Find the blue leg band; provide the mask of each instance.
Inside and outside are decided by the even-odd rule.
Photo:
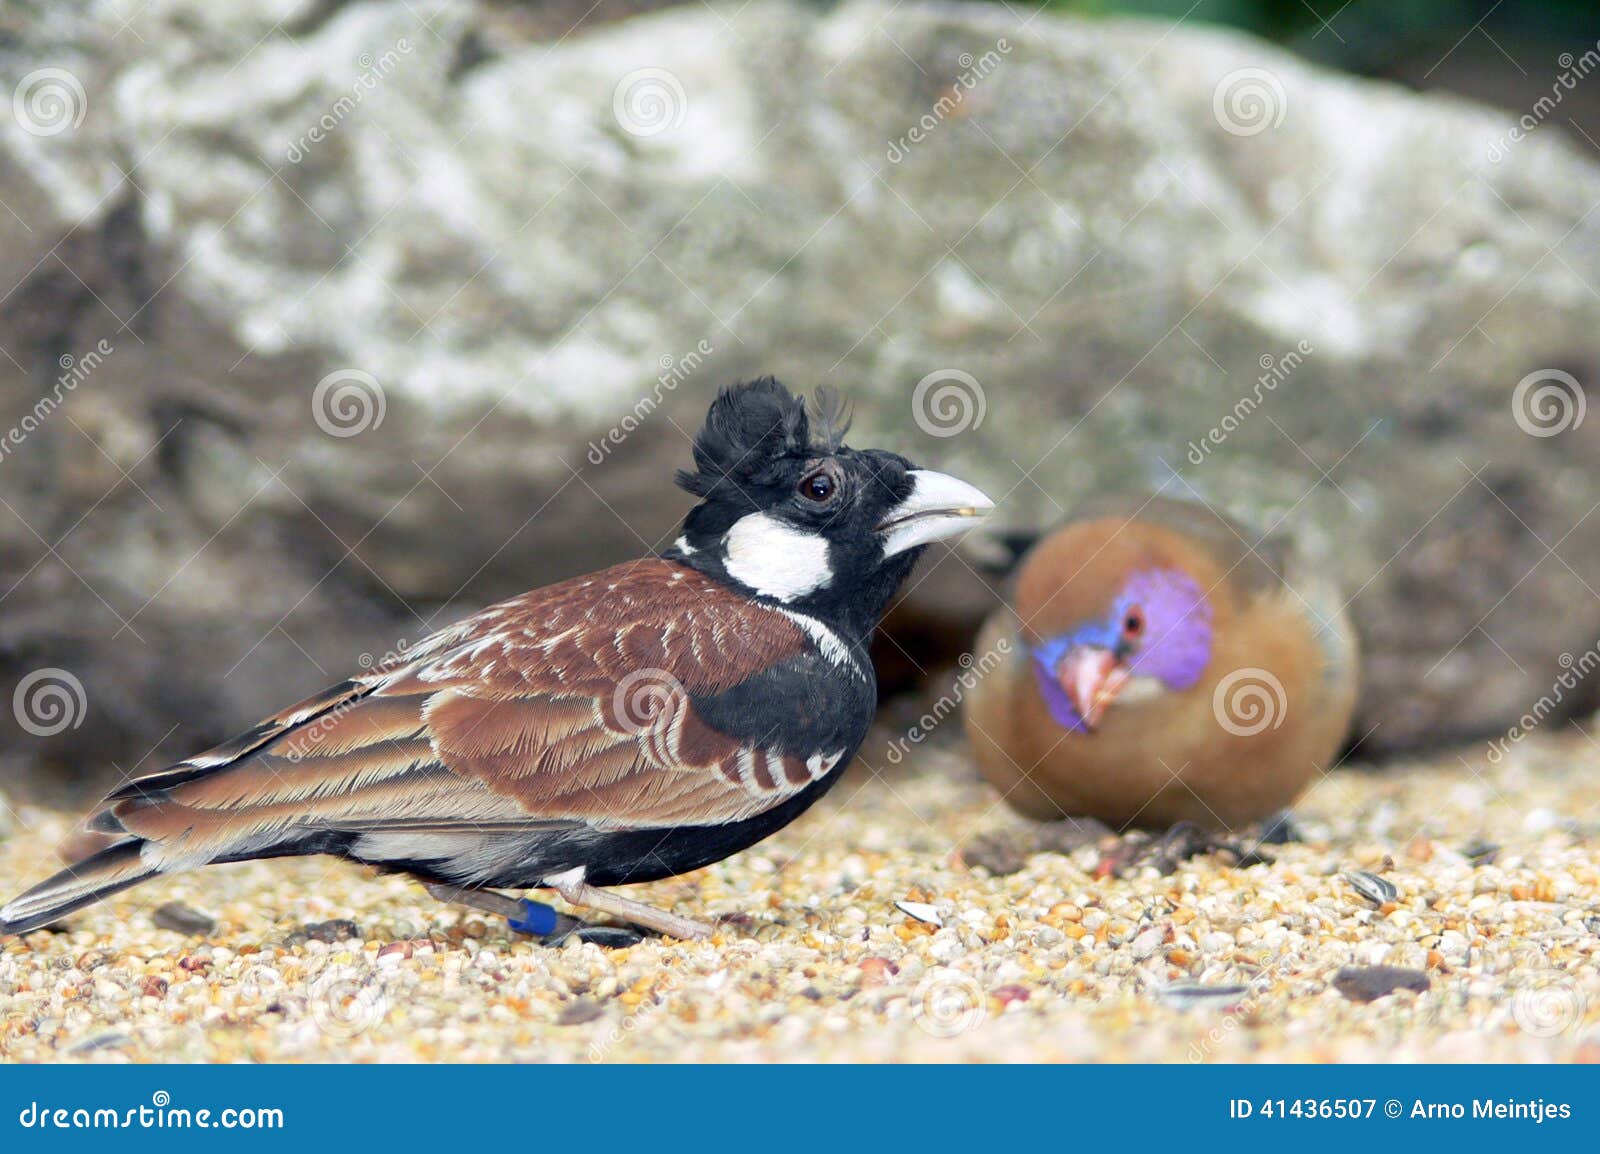
[[[550,906],[527,899],[521,899],[523,912],[520,916],[506,919],[509,928],[515,932],[527,935],[543,937],[554,931],[557,925],[557,915],[555,910]]]

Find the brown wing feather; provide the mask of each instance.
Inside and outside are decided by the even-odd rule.
[[[527,829],[578,822],[608,828],[719,823],[753,815],[793,795],[831,767],[748,746],[713,729],[694,713],[689,696],[718,692],[805,648],[805,635],[789,617],[754,605],[686,567],[651,559],[551,586],[492,607],[423,642],[400,664],[379,668],[283,712],[237,740],[117,791],[96,826],[126,831],[159,844],[161,864],[169,869],[219,857],[254,853],[312,831]]]

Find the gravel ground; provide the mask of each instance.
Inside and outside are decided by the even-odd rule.
[[[1496,766],[1481,746],[1377,774],[1343,770],[1320,782],[1295,812],[1304,841],[1265,849],[1272,862],[1238,869],[1221,854],[1100,877],[1105,842],[1084,844],[1006,814],[956,749],[917,748],[901,768],[878,776],[857,766],[818,810],[760,847],[705,871],[631,892],[724,924],[710,943],[651,942],[615,951],[576,942],[554,949],[511,936],[500,923],[433,903],[414,884],[321,859],[224,867],[150,884],[73,918],[69,930],[0,945],[0,1057],[14,1061],[639,1061],[948,1060],[1600,1061],[1600,742],[1572,730],[1513,748]],[[68,814],[26,807],[0,819],[0,879],[8,894],[36,875],[72,824]],[[155,910],[172,901],[216,919],[205,934],[158,928]]]

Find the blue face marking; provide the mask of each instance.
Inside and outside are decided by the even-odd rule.
[[[1174,692],[1187,689],[1199,682],[1212,651],[1212,613],[1201,588],[1190,576],[1178,570],[1162,569],[1136,572],[1125,581],[1106,617],[1050,637],[1032,647],[1033,669],[1042,694],[1054,720],[1068,731],[1089,732],[1056,674],[1065,654],[1082,645],[1115,651],[1122,647],[1130,676],[1152,678]],[[1125,627],[1131,613],[1139,617],[1141,626],[1136,637],[1129,637]]]

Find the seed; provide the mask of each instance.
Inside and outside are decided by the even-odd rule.
[[[1376,906],[1380,907],[1397,899],[1399,890],[1393,883],[1375,874],[1365,871],[1348,871],[1342,876],[1359,895]]]

